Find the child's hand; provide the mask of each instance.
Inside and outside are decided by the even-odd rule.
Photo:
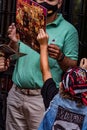
[[[13,23],[9,26],[8,31],[8,36],[10,39],[11,40],[15,43],[17,43],[18,40],[16,36],[16,28],[15,23]]]
[[[41,28],[37,37],[38,43],[39,41],[40,47],[42,45],[46,45],[47,47],[48,43],[48,37],[47,33],[44,33],[46,32],[42,29]]]
[[[87,70],[87,59],[86,58],[82,58],[80,62],[80,67]]]

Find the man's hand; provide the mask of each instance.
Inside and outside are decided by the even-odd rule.
[[[80,67],[87,70],[87,59],[86,58],[82,58],[80,62]]]
[[[50,57],[55,59],[58,60],[59,60],[62,54],[61,50],[60,49],[57,45],[53,44],[49,44],[48,47],[48,53]]]
[[[16,33],[16,30],[15,23],[13,23],[9,26],[8,31],[8,36],[10,39],[11,40],[13,41],[11,42],[17,43],[18,41]]]

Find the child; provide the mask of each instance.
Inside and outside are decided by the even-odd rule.
[[[52,77],[49,66],[48,51],[47,47],[48,39],[48,35],[41,29],[38,35],[37,39],[40,44],[40,59],[42,75],[44,83],[42,90],[42,94],[44,101],[45,105],[48,106],[50,101],[51,101],[50,105],[46,112],[42,121],[38,129],[39,130],[73,130],[71,129],[78,130],[87,130],[87,71],[86,73],[87,65],[87,59],[85,59],[85,58],[81,60],[80,67],[77,67],[71,68],[64,74],[62,82],[60,84],[59,94],[56,93],[58,93],[58,89],[57,89]],[[57,95],[54,97],[55,93]],[[53,97],[53,101],[52,99]]]

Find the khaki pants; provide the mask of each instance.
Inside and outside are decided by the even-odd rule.
[[[6,130],[37,130],[40,123],[43,117],[43,116],[45,109],[43,102],[42,96],[40,95],[33,96],[29,95],[25,95],[22,93],[18,91],[16,91],[15,86],[16,85],[13,85],[8,95],[7,100],[7,108],[6,123]]]

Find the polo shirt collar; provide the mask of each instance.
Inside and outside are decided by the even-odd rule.
[[[52,22],[53,23],[48,23],[47,26],[49,25],[53,25],[58,26],[63,19],[64,19],[62,15],[63,14],[57,14],[57,17],[59,17]]]

